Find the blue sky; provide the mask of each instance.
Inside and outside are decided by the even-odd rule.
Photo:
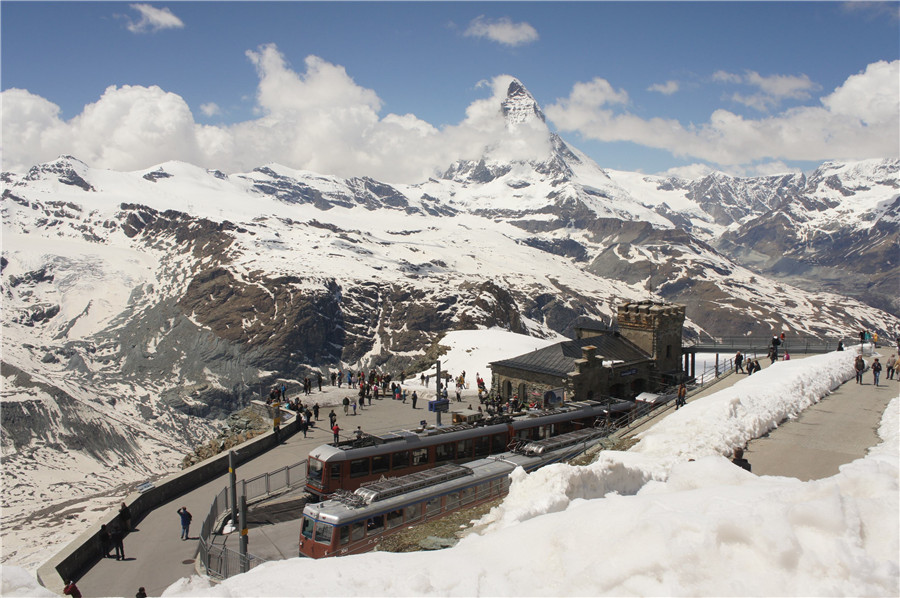
[[[392,169],[381,156],[369,155],[339,163],[348,151],[377,154],[379,143],[424,153],[453,137],[463,154],[472,147],[470,107],[496,93],[500,75],[519,77],[545,110],[550,128],[605,167],[649,172],[710,167],[741,174],[811,167],[827,159],[894,157],[900,152],[897,125],[899,38],[898,3],[738,2],[389,2],[182,2],[160,3],[73,2],[2,2],[2,88],[4,92],[4,169],[70,152],[95,166],[140,169],[169,156],[227,170],[278,161],[294,167],[376,175],[396,180],[416,174]],[[267,145],[262,130],[292,131],[293,135]],[[317,158],[291,145],[317,146]],[[431,153],[435,167],[451,154]],[[780,144],[762,142],[792,131]],[[389,115],[406,117],[400,129]],[[155,144],[154,153],[131,146]],[[412,131],[431,140],[420,144]]]

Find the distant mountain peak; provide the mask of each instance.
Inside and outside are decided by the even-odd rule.
[[[513,78],[508,86],[506,99],[501,102],[501,110],[509,127],[532,121],[537,117],[544,124],[546,119],[537,102],[531,94],[519,80]]]

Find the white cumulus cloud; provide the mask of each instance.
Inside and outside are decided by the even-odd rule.
[[[738,92],[732,94],[731,99],[736,102],[758,110],[764,112],[779,105],[784,99],[806,100],[810,98],[812,92],[821,90],[821,86],[810,80],[807,75],[774,75],[764,76],[755,71],[747,70],[744,75],[717,71],[713,76],[713,81],[729,84],[743,84],[759,90],[750,94]]]
[[[68,122],[60,119],[60,107],[25,90],[13,89],[2,92],[3,170],[22,171],[66,152],[93,166],[121,170],[139,170],[167,160],[180,160],[229,172],[243,172],[270,162],[343,177],[368,176],[393,183],[422,181],[461,158],[476,159],[486,154],[502,159],[546,159],[549,149],[546,125],[539,121],[508,131],[499,107],[513,78],[505,74],[490,81],[491,98],[473,102],[463,122],[439,129],[412,114],[379,116],[383,102],[373,90],[357,85],[344,68],[312,55],[306,58],[301,73],[292,69],[278,49],[271,44],[246,52],[259,77],[255,107],[258,118],[227,125],[202,125],[196,122],[189,106],[182,97],[155,87],[131,86],[109,87],[101,97]],[[214,106],[205,103],[198,110],[207,115]]]
[[[900,96],[897,92],[897,82],[900,77],[900,61],[880,62],[869,64],[865,71],[852,76],[831,93],[819,98],[818,104],[796,107],[760,119],[748,119],[724,109],[715,110],[706,123],[685,125],[674,119],[652,118],[646,119],[627,111],[627,93],[623,90],[617,91],[604,79],[595,79],[589,83],[575,83],[569,96],[547,107],[544,112],[560,131],[577,132],[585,138],[603,141],[627,141],[668,151],[677,156],[695,158],[725,166],[744,165],[759,161],[791,160],[863,159],[900,156],[900,142],[896,133],[900,126]],[[812,92],[815,87],[803,77],[782,79],[758,77],[749,74],[739,78],[749,80],[765,92],[782,97],[801,97]],[[739,76],[720,71],[713,78],[722,81],[735,81]]]
[[[201,104],[200,109],[203,114],[208,117],[216,116],[222,114],[222,110],[216,103],[212,102]]]
[[[669,81],[662,83],[653,84],[646,89],[649,91],[653,91],[658,92],[664,95],[671,95],[677,92],[680,87],[678,82],[673,80],[669,80]]]
[[[540,39],[537,30],[526,22],[515,23],[506,17],[491,21],[482,15],[472,20],[464,33],[464,36],[485,38],[507,46],[517,46],[531,43]]]
[[[147,4],[130,4],[131,8],[137,11],[141,15],[138,21],[129,21],[127,26],[128,30],[134,33],[141,33],[154,32],[165,29],[179,29],[184,27],[184,23],[167,8],[157,8]]]

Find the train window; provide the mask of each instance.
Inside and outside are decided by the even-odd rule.
[[[470,459],[472,455],[473,449],[474,444],[472,439],[468,439],[464,440],[457,441],[457,459]]]
[[[403,512],[401,508],[397,510],[391,511],[387,514],[387,525],[388,529],[396,527],[402,523]]]
[[[409,522],[413,521],[418,520],[421,515],[422,510],[421,508],[421,504],[417,503],[412,505],[407,506],[406,511],[406,521]]]
[[[351,524],[351,540],[355,542],[356,541],[361,540],[365,537],[366,521],[360,521],[355,523]]]
[[[341,463],[335,463],[330,466],[330,478],[332,482],[339,482],[342,476],[341,469]]]
[[[301,534],[308,539],[312,537],[314,525],[314,519],[304,516],[301,528]]]
[[[372,456],[372,468],[371,473],[375,474],[387,472],[389,470],[390,456],[388,455],[383,455],[379,456]]]
[[[435,497],[428,500],[426,504],[426,516],[433,516],[441,512],[441,501],[440,497]]]
[[[458,508],[460,503],[460,492],[452,492],[446,495],[445,503],[445,507],[447,511]]]
[[[492,436],[491,443],[491,453],[494,454],[501,453],[506,451],[506,438],[504,434],[496,434]]]
[[[364,458],[350,461],[350,478],[366,476],[369,475],[369,458]]]
[[[476,499],[484,499],[490,495],[490,485],[489,481],[484,483],[480,484],[476,487]]]
[[[369,536],[380,533],[384,527],[384,514],[370,517],[367,522],[367,532]]]
[[[315,528],[315,541],[318,543],[331,544],[334,527],[319,520]]]
[[[474,500],[475,490],[474,486],[464,489],[460,492],[460,499],[462,506],[470,503]]]
[[[410,462],[410,455],[408,451],[401,451],[403,452],[398,452],[391,455],[392,465],[392,469],[396,470],[405,468],[409,466]]]
[[[350,537],[350,526],[342,526],[339,530],[339,541],[340,545],[345,545],[349,543]]]
[[[490,438],[485,436],[486,437],[480,437],[475,440],[474,457],[481,457],[486,456],[490,454]]]
[[[454,459],[454,443],[446,443],[439,445],[435,446],[435,461],[440,462]]]
[[[428,463],[428,449],[423,448],[421,449],[416,449],[411,451],[412,458],[412,462],[413,466],[423,465]]]
[[[309,458],[308,461],[307,482],[315,486],[321,487],[322,478],[324,467],[323,461],[313,458]]]

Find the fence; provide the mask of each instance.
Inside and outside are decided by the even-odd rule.
[[[202,523],[199,541],[199,561],[208,576],[225,579],[232,575],[248,571],[266,560],[249,553],[245,556],[223,545],[214,545],[214,539],[226,518],[230,517],[232,509],[229,488],[225,486],[215,498],[206,517]],[[272,472],[262,474],[248,480],[241,480],[238,501],[243,495],[248,505],[304,484],[306,479],[306,462],[302,461]]]

